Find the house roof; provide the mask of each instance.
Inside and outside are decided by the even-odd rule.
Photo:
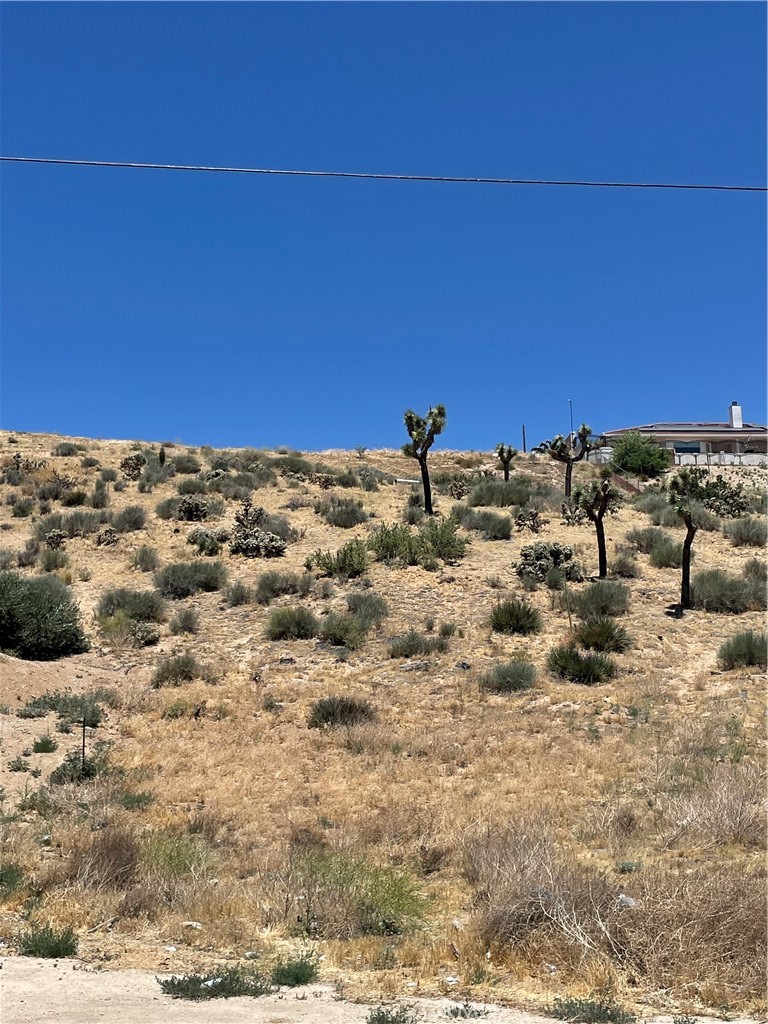
[[[610,437],[633,431],[643,433],[660,434],[705,433],[732,436],[743,436],[749,434],[768,432],[768,426],[749,423],[745,423],[739,428],[731,426],[727,423],[717,422],[693,422],[685,423],[661,422],[606,431],[603,432],[603,436]]]

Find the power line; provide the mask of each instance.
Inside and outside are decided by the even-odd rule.
[[[599,188],[664,189],[748,192],[768,192],[767,186],[749,186],[706,184],[623,182],[603,181],[530,179],[425,175],[289,169],[170,164],[66,159],[35,157],[0,156],[0,161],[6,162],[108,168],[266,175],[418,182],[518,185],[575,186]]]

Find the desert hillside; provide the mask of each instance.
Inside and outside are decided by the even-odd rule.
[[[85,639],[70,655],[41,661],[34,642],[3,654],[0,729],[3,808],[0,938],[16,952],[30,929],[71,927],[87,963],[165,971],[204,970],[254,954],[266,963],[306,950],[320,957],[320,977],[346,998],[386,998],[436,994],[536,1007],[562,997],[600,994],[649,1012],[757,1012],[765,1007],[764,745],[761,665],[725,663],[719,649],[737,634],[764,631],[764,471],[731,469],[726,477],[747,502],[739,531],[711,513],[694,540],[693,577],[719,569],[734,610],[674,609],[680,597],[679,549],[686,531],[666,499],[628,494],[606,519],[609,592],[592,589],[599,565],[593,524],[563,521],[563,466],[543,455],[517,455],[507,486],[493,454],[434,450],[429,457],[437,516],[423,516],[417,464],[396,450],[302,453],[2,433],[0,568],[28,582],[56,575],[69,589]],[[595,481],[599,469],[579,462],[573,484]],[[542,553],[552,545],[567,545],[558,572]],[[84,713],[88,777],[78,772]],[[602,613],[594,650],[585,626]]]

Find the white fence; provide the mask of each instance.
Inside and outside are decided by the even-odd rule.
[[[752,453],[746,454],[722,452],[718,453],[674,453],[674,464],[678,466],[696,466],[707,467],[730,466],[768,466],[768,454],[760,453]],[[610,462],[613,449],[607,448],[601,448],[590,452],[587,456],[587,460],[593,463],[602,464]]]

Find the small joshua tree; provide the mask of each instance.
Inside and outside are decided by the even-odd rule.
[[[443,432],[446,420],[446,410],[442,404],[429,409],[426,418],[421,417],[411,410],[407,410],[404,415],[404,422],[411,441],[401,448],[404,454],[417,460],[420,466],[424,495],[424,507],[427,515],[433,515],[431,488],[427,463],[428,452],[434,442],[435,437]]]
[[[588,439],[592,429],[586,424],[582,424],[577,431],[574,446],[562,435],[558,435],[551,440],[544,441],[533,449],[534,451],[547,454],[557,461],[564,463],[566,467],[565,480],[565,497],[570,498],[572,487],[572,474],[574,464],[582,460],[594,446]]]
[[[516,449],[501,442],[496,446],[495,453],[501,464],[503,469],[505,481],[509,481],[510,471],[510,465],[513,459],[518,453]]]
[[[598,481],[592,481],[574,492],[572,503],[586,514],[595,527],[598,549],[598,577],[604,579],[607,575],[607,562],[604,523],[605,515],[617,512],[622,502],[622,494],[610,484],[610,471],[605,471],[602,479]]]
[[[693,477],[689,470],[683,469],[669,482],[669,500],[678,515],[686,526],[686,535],[683,545],[681,589],[681,609],[691,609],[690,576],[691,549],[698,527],[691,505],[692,493],[696,491],[698,480]]]

